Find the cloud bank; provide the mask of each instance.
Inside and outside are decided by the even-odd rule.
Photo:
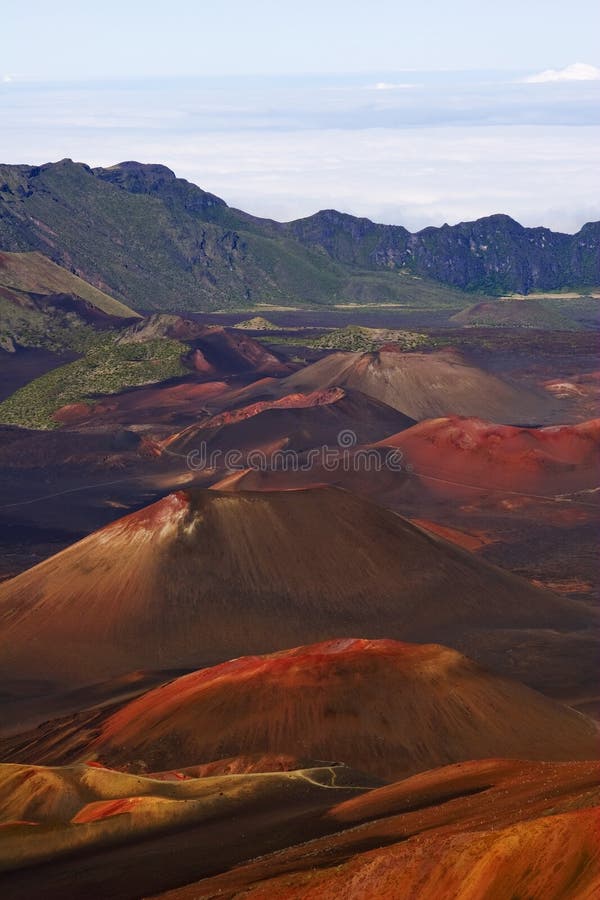
[[[373,87],[374,90],[381,91],[387,91],[402,90],[413,89],[417,86],[415,84],[407,83],[401,83],[385,82],[381,81],[376,83]]]
[[[0,161],[37,164],[68,157],[95,165],[109,165],[127,159],[163,163],[185,178],[222,197],[228,204],[271,219],[292,220],[330,207],[385,223],[402,224],[412,230],[504,212],[527,225],[543,225],[571,233],[587,221],[600,219],[600,188],[597,159],[600,142],[600,82],[560,80],[541,90],[500,73],[379,73],[366,79],[364,75],[295,79],[164,79],[64,84],[0,83]],[[419,89],[398,89],[402,84]]]
[[[575,63],[560,69],[548,69],[524,79],[525,83],[579,82],[584,81],[600,81],[600,68],[593,65],[582,63]]]

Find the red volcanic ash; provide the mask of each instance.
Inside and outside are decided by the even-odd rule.
[[[337,439],[342,429],[352,429],[358,440],[370,442],[414,424],[412,420],[390,407],[356,391],[334,387],[305,393],[287,394],[279,398],[265,399],[211,416],[199,424],[195,423],[166,440],[165,446],[180,451],[188,451],[202,441],[208,443],[211,448],[247,450],[269,447],[276,449],[283,447],[300,451],[325,445],[338,446]]]
[[[227,424],[231,424],[254,416],[268,409],[284,409],[307,408],[332,404],[342,399],[346,395],[341,388],[331,388],[320,391],[313,391],[306,394],[298,393],[287,395],[279,399],[259,401],[250,405],[215,415],[202,424],[206,428],[212,428]]]
[[[197,338],[196,345],[200,348],[207,359],[219,370],[226,373],[249,371],[265,375],[281,375],[288,374],[291,367],[274,353],[270,351],[259,341],[242,332],[215,325],[202,326],[202,334]]]
[[[423,422],[381,442],[379,446],[395,447],[403,451],[404,457],[414,468],[416,474],[423,477],[430,492],[442,496],[473,496],[478,491],[501,489],[555,494],[583,489],[597,484],[600,461],[600,419],[573,425],[554,426],[542,428],[520,428],[495,424],[477,419],[454,416]]]
[[[264,347],[260,342],[249,336],[238,331],[217,325],[207,325],[188,320],[176,315],[162,314],[154,314],[131,326],[121,337],[121,343],[133,343],[161,337],[168,337],[190,343],[193,348],[187,358],[188,363],[199,371],[220,372],[225,375],[245,371],[252,371],[258,374],[287,374],[291,369],[279,357]]]
[[[167,423],[182,416],[197,416],[202,413],[205,404],[223,396],[229,389],[227,383],[221,380],[204,382],[191,380],[191,376],[176,383],[166,382],[124,391],[120,393],[107,396],[93,403],[69,405],[61,408],[53,415],[56,420],[70,424],[79,424],[83,422],[118,423],[129,425],[144,423]]]
[[[111,716],[102,726],[99,737],[89,748],[103,763],[118,767],[136,759],[152,770],[191,766],[223,758],[261,754],[282,754],[334,760],[387,779],[470,758],[501,756],[535,759],[589,759],[599,751],[597,726],[585,717],[515,682],[490,674],[455,651],[436,645],[415,645],[386,640],[337,640],[258,657],[246,657],[187,675],[141,696]]]
[[[191,350],[184,359],[185,363],[196,372],[199,372],[205,375],[214,375],[216,371],[215,367],[208,361],[200,349]]]
[[[0,857],[4,894],[29,900],[61,900],[66,896],[128,896],[186,900],[230,897],[273,898],[405,898],[477,897],[596,897],[600,883],[597,809],[600,798],[598,765],[589,762],[547,763],[489,759],[456,764],[371,790],[372,780],[337,765],[292,772],[226,776],[166,782],[124,773],[73,766],[57,768],[0,765]]]
[[[433,900],[468,897],[481,898],[527,897],[532,898],[593,898],[600,892],[600,807],[521,820],[517,813],[514,822],[501,827],[475,825],[470,829],[459,823],[414,835],[412,818],[408,815],[404,833],[399,827],[396,841],[377,835],[381,846],[366,851],[334,837],[321,839],[233,870],[229,873],[160,895],[163,900],[187,900],[242,896],[247,900],[326,900],[355,896],[371,900],[398,900],[405,897]],[[371,830],[364,826],[353,837],[368,843]],[[301,853],[310,854],[310,870],[300,857]],[[394,825],[384,820],[389,830]]]
[[[78,423],[86,420],[90,418],[92,414],[92,405],[84,402],[76,402],[64,406],[60,408],[53,414],[52,418],[56,421],[62,424],[67,425]]]
[[[334,388],[323,391],[315,391],[305,394],[299,393],[287,395],[279,399],[263,400],[209,417],[200,424],[194,424],[172,436],[165,442],[165,446],[175,445],[181,447],[187,445],[192,437],[196,438],[208,431],[247,420],[268,410],[277,409],[288,409],[309,408],[334,403],[346,396],[341,388]]]
[[[451,542],[470,551],[474,551],[491,542],[492,539],[487,537],[485,533],[477,532],[467,532],[463,531],[425,519],[421,519],[411,518],[411,522],[418,526]]]

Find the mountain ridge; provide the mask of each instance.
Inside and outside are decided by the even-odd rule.
[[[600,222],[589,222],[573,236],[541,228],[525,228],[503,213],[468,222],[426,228],[413,234],[401,225],[384,225],[333,210],[323,210],[305,218],[286,223],[262,219],[228,206],[224,200],[177,176],[165,166],[128,161],[102,169],[67,159],[40,166],[0,165],[0,248],[11,251],[41,251],[95,286],[140,308],[183,308],[205,309],[253,305],[265,301],[285,304],[329,304],[341,301],[403,301],[413,305],[466,305],[465,293],[497,294],[578,287],[595,287],[600,284]]]

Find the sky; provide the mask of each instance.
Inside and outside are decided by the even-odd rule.
[[[407,69],[463,69],[560,68],[579,60],[592,60],[597,53],[600,10],[596,0],[507,0],[494,4],[478,0],[372,0],[292,0],[170,0],[105,0],[98,4],[73,0],[27,0],[4,0],[2,18],[2,58],[5,71],[43,78],[85,78],[97,76],[344,73]]]
[[[494,5],[468,0],[409,2],[334,0],[216,2],[106,0],[101,4],[4,0],[0,57],[0,161],[36,164],[67,157],[102,166],[126,159],[162,163],[234,205],[259,215],[288,220],[330,207],[415,229],[504,211],[528,225],[544,224],[563,231],[575,231],[586,221],[600,217],[600,187],[596,158],[600,157],[600,4],[595,0],[508,0]]]

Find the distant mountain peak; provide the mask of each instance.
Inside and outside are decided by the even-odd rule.
[[[99,174],[103,172],[113,172],[121,170],[129,172],[150,173],[155,173],[158,175],[164,176],[170,180],[175,180],[177,177],[173,171],[163,164],[155,163],[143,163],[133,160],[126,160],[106,168],[98,167],[93,170],[95,174]]]
[[[99,167],[93,170],[93,174],[103,180],[114,184],[130,193],[157,195],[164,200],[178,201],[188,210],[206,209],[211,206],[228,206],[222,199],[183,179],[177,177],[174,172],[165,165],[152,163],[142,163],[135,161],[125,161],[106,168]]]

